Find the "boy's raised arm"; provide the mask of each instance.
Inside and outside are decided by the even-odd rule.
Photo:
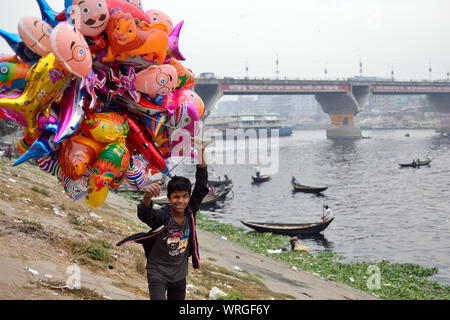
[[[196,214],[205,196],[209,193],[208,182],[208,174],[206,161],[205,157],[205,153],[206,145],[204,141],[199,139],[194,139],[194,142],[200,142],[198,146],[198,158],[200,163],[198,164],[196,174],[196,180],[194,189],[191,196],[190,205],[192,209]]]
[[[151,199],[156,196],[160,195],[161,191],[160,182],[149,185],[148,187],[147,187],[141,204],[138,205],[138,218],[143,222],[150,226],[153,229],[155,221],[155,216]]]

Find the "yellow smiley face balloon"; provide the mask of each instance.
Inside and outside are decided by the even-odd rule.
[[[21,96],[17,98],[0,98],[0,107],[18,112],[23,115],[28,127],[29,131],[32,135],[38,126],[38,115],[41,114],[45,115],[53,102],[58,99],[67,87],[69,74],[58,62],[53,54],[49,53],[38,61],[28,72],[26,77],[27,85]]]

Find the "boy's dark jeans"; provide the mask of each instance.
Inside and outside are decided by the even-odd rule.
[[[147,274],[148,278],[148,283],[150,295],[150,300],[185,300],[186,296],[186,278],[180,281],[174,283],[170,283],[158,276],[152,275],[148,272]]]

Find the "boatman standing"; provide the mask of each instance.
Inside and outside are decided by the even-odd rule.
[[[333,212],[332,211],[327,204],[322,207],[326,210],[325,211],[321,218],[323,222],[327,222],[334,218]]]

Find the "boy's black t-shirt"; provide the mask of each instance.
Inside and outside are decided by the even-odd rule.
[[[149,273],[152,275],[157,275],[162,277],[169,282],[177,282],[182,280],[187,277],[188,273],[189,243],[190,233],[191,232],[187,218],[183,226],[176,223],[172,218],[168,228],[156,236],[154,244],[148,258],[147,268]]]

